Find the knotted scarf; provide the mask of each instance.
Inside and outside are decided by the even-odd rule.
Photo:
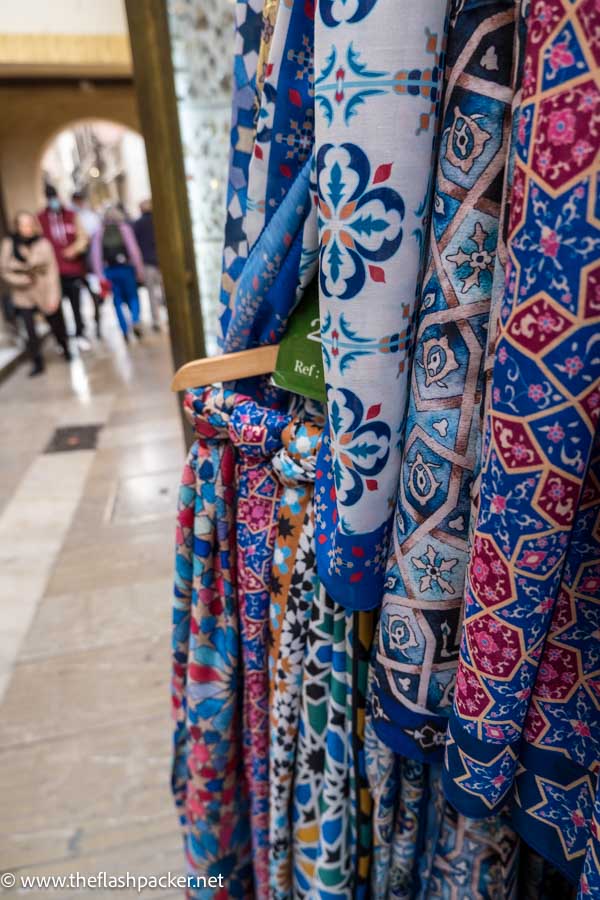
[[[269,724],[268,637],[271,572],[282,486],[273,469],[272,457],[281,447],[281,436],[291,417],[247,401],[237,405],[230,418],[229,435],[236,450],[237,512],[235,525],[237,544],[238,591],[243,677],[243,744],[244,771],[249,792],[255,895],[258,900],[267,900],[269,895],[268,880],[269,822]]]
[[[182,475],[177,519],[173,627],[172,709],[175,722],[172,786],[183,829],[188,873],[206,878],[223,874],[225,888],[189,889],[188,896],[202,900],[206,898],[247,897],[252,888],[252,876],[248,803],[243,775],[240,733],[239,625],[236,589],[234,450],[229,441],[228,427],[232,409],[244,398],[232,392],[208,388],[185,396],[184,409],[197,437],[190,450]]]
[[[269,682],[270,686],[270,747],[269,770],[270,798],[270,853],[269,860],[271,900],[292,900],[292,852],[291,801],[300,712],[300,694],[308,625],[317,588],[312,501],[317,451],[323,426],[295,419],[282,432],[283,447],[273,459],[273,467],[283,486],[278,518],[271,581]]]

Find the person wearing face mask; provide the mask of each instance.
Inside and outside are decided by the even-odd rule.
[[[68,346],[66,329],[61,306],[61,291],[58,267],[52,244],[42,236],[39,222],[31,213],[23,211],[16,215],[12,235],[4,239],[0,248],[0,276],[10,289],[14,306],[24,321],[27,332],[27,348],[33,364],[29,376],[37,376],[45,370],[40,343],[35,326],[35,315],[38,310],[44,315],[63,353],[65,360],[70,361],[71,357]]]
[[[70,301],[75,321],[77,342],[81,350],[89,350],[91,346],[85,334],[85,328],[81,311],[81,287],[86,274],[86,265],[85,254],[90,241],[75,210],[63,208],[55,189],[48,184],[46,191],[47,207],[38,215],[45,238],[53,245],[59,269],[62,293]]]

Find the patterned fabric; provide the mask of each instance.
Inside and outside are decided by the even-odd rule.
[[[277,342],[283,333],[290,314],[299,298],[299,285],[307,285],[300,271],[304,241],[314,241],[310,230],[304,235],[311,203],[309,194],[313,144],[313,3],[285,3],[279,4],[270,49],[269,61],[263,87],[255,141],[249,174],[247,213],[244,225],[251,251],[238,281],[232,303],[232,314],[224,344],[226,351],[238,351],[254,345]]]
[[[367,897],[369,874],[371,839],[370,833],[371,803],[368,789],[365,752],[365,702],[369,653],[374,627],[373,614],[354,614],[333,603],[322,588],[313,605],[308,631],[301,694],[301,709],[293,797],[293,897],[324,900]]]
[[[586,856],[580,880],[577,900],[586,900],[600,895],[600,791],[597,784],[596,789],[596,796]]]
[[[279,5],[279,0],[264,0],[262,15],[262,21],[261,38],[257,65],[256,88],[256,93],[257,107],[260,107],[261,100],[264,83],[267,73],[269,61],[269,57]]]
[[[262,408],[248,400],[236,406],[229,423],[229,435],[237,451],[237,501],[236,524],[238,578],[238,593],[243,671],[243,741],[244,771],[249,790],[255,895],[260,900],[268,897],[269,796],[269,728],[268,639],[270,579],[277,524],[278,510],[282,487],[273,469],[272,456],[280,449],[282,432],[290,421],[290,416]]]
[[[352,618],[339,604],[335,604],[332,617],[332,632],[329,638],[332,648],[325,740],[323,775],[318,803],[319,820],[318,839],[313,883],[310,897],[317,897],[321,900],[351,900],[354,881],[350,837],[350,806],[349,785],[350,747],[346,732],[347,694],[347,667],[346,644],[347,630]]]
[[[328,591],[340,603],[353,609],[369,609],[381,603],[391,512],[396,495],[400,465],[399,433],[406,403],[410,325],[415,303],[429,203],[433,145],[440,90],[440,58],[445,28],[446,0],[428,0],[402,5],[400,16],[397,0],[358,0],[352,4],[320,0],[315,25],[316,172],[318,197],[320,313],[329,420],[318,467],[322,474],[316,489],[317,558],[319,574]]]
[[[471,490],[481,429],[482,359],[485,349],[503,175],[509,137],[514,16],[514,0],[467,0],[451,22],[446,61],[445,109],[429,240],[429,254],[417,322],[408,411],[404,428],[400,484],[379,629],[374,688],[378,700],[373,706],[377,732],[394,750],[417,759],[441,758],[454,687],[468,547]]]
[[[374,725],[371,711],[372,693],[372,683],[369,682],[365,731],[365,743],[366,765],[369,787],[373,805],[372,820],[372,845],[371,896],[372,900],[387,900],[390,865],[390,859],[395,810],[400,778],[400,758],[385,744],[378,738]]]
[[[518,880],[519,842],[507,811],[483,820],[469,819],[457,813],[443,798],[440,765],[429,767],[429,801],[427,809],[428,824],[424,851],[419,868],[420,889],[418,894],[419,898],[435,898],[439,900],[458,900],[465,897],[492,900],[515,900],[521,895]]]
[[[368,889],[371,837],[371,803],[368,791],[364,746],[364,728],[369,649],[373,638],[374,620],[372,613],[352,613],[335,603],[332,620],[332,662],[328,705],[323,778],[319,800],[319,834],[312,896],[327,900],[361,898],[366,897]]]
[[[308,160],[274,213],[268,228],[263,230],[248,259],[237,284],[232,316],[224,342],[225,352],[235,352],[252,346],[277,342],[284,332],[290,314],[296,304],[304,231],[310,206],[310,180],[311,160]]]
[[[574,882],[578,879],[586,850],[600,763],[600,720],[598,674],[600,670],[600,487],[600,437],[597,438],[593,460],[586,478],[551,624],[544,646],[527,716],[515,784],[513,819],[517,828],[525,839]]]
[[[350,809],[350,840],[352,868],[354,881],[353,900],[367,900],[370,896],[369,886],[371,869],[371,856],[373,836],[372,825],[373,803],[369,789],[366,742],[366,708],[369,662],[375,627],[375,612],[357,612],[352,614],[352,626],[346,632],[347,698],[346,722],[347,738],[350,748],[349,777]]]
[[[242,771],[242,750],[239,738],[239,627],[236,598],[234,507],[234,453],[227,436],[230,412],[242,396],[210,388],[185,396],[184,410],[198,438],[191,448],[182,474],[177,522],[173,626],[172,710],[175,722],[172,786],[183,829],[188,873],[206,878],[222,874],[227,888],[190,890],[188,896],[200,899],[249,896],[252,886],[248,805]]]
[[[411,900],[418,892],[418,859],[427,823],[427,814],[434,808],[428,805],[427,780],[427,767],[417,761],[400,758],[400,786],[397,807],[395,813],[395,823],[392,839],[388,896],[394,900]]]
[[[469,819],[456,813],[444,799],[440,766],[426,766],[419,762],[398,757],[378,739],[372,726],[369,733],[369,762],[372,767],[377,756],[379,763],[370,769],[373,782],[377,779],[379,797],[385,797],[385,826],[376,845],[371,886],[373,900],[410,900],[414,898],[444,900],[462,900],[466,898],[516,899],[519,842],[506,813],[481,821]]]
[[[317,451],[323,427],[294,419],[282,432],[283,447],[273,459],[273,467],[283,486],[279,510],[271,579],[269,680],[270,734],[269,778],[270,792],[270,847],[269,864],[271,900],[292,900],[292,856],[291,801],[300,711],[300,694],[308,625],[318,588],[314,547],[314,523],[312,511],[312,499]]]
[[[231,142],[227,196],[227,215],[225,228],[220,301],[223,307],[220,318],[222,339],[226,336],[231,316],[232,293],[248,256],[248,246],[244,225],[247,197],[248,170],[252,152],[255,127],[256,55],[260,45],[262,0],[237,0],[235,8],[236,23],[233,78],[233,99],[231,133]]]
[[[523,728],[536,678],[545,678],[539,660],[551,622],[600,409],[600,356],[596,350],[600,315],[597,268],[591,266],[600,251],[594,195],[597,172],[590,138],[597,133],[599,91],[589,69],[598,51],[597,13],[587,0],[570,2],[568,11],[560,0],[531,3],[508,239],[509,266],[494,368],[481,480],[481,502],[467,579],[465,615],[455,699],[447,748],[446,794],[457,809],[476,817],[488,815],[502,803],[514,780]],[[548,799],[548,814],[559,815],[562,802],[572,805],[576,791],[568,798]]]
[[[279,203],[311,155],[314,137],[313,60],[314,26],[311,4],[301,3],[291,4],[284,2],[279,5],[270,46],[269,62],[263,86],[254,147],[249,173],[248,200],[246,227],[250,247],[254,245],[263,228],[267,226]]]
[[[308,899],[314,880],[316,859],[319,837],[319,800],[324,776],[325,754],[333,648],[332,643],[334,604],[322,588],[313,604],[307,637],[301,693],[301,706],[294,783],[292,818],[293,828],[293,895],[297,900]]]

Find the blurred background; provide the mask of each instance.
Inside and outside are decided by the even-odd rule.
[[[170,609],[176,492],[188,438],[170,382],[174,369],[186,361],[216,352],[230,126],[235,0],[22,0],[0,6],[0,414],[3,425],[0,459],[0,870],[17,874],[183,873],[183,853],[169,786],[171,731],[169,715]],[[181,892],[155,891],[153,897],[176,896]],[[73,889],[64,894],[73,898],[88,891]]]

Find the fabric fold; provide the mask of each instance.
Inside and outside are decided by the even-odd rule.
[[[446,58],[444,110],[435,185],[427,264],[416,320],[415,341],[407,414],[403,427],[400,481],[374,662],[375,726],[380,737],[397,752],[422,761],[442,761],[445,732],[451,708],[458,657],[465,575],[468,558],[471,494],[481,441],[485,349],[496,252],[504,170],[510,136],[515,5],[513,0],[464,3],[451,20]]]
[[[235,524],[237,544],[238,593],[243,681],[243,751],[244,769],[249,795],[255,896],[260,900],[268,900],[269,892],[268,856],[269,846],[269,727],[268,636],[271,571],[282,485],[273,471],[272,457],[281,448],[281,436],[291,417],[247,401],[237,405],[230,418],[229,435],[236,450],[237,511]]]
[[[320,578],[333,599],[351,609],[371,609],[381,602],[391,519],[397,490],[400,464],[400,431],[406,405],[411,329],[430,207],[432,159],[440,94],[447,0],[428,0],[399,7],[396,0],[368,0],[350,5],[321,0],[315,22],[315,141],[318,205],[321,336],[327,389],[328,425],[319,460],[316,493],[317,557]]]
[[[235,0],[235,30],[233,76],[233,93],[227,197],[227,208],[224,240],[220,300],[220,343],[227,333],[232,313],[235,286],[245,264],[249,249],[244,223],[247,205],[248,175],[253,146],[256,120],[257,60],[261,42],[263,0]]]
[[[278,516],[271,580],[269,674],[270,744],[269,766],[270,814],[270,843],[269,862],[270,900],[292,900],[292,841],[291,804],[300,712],[300,694],[308,625],[318,587],[314,546],[314,525],[312,502],[317,452],[322,432],[322,416],[320,424],[295,419],[283,430],[282,437],[283,448],[273,457],[273,467],[283,487]]]
[[[599,91],[588,63],[595,37],[585,0],[576,0],[567,11],[559,0],[530,7],[508,239],[508,270],[492,379],[481,480],[480,506],[467,577],[465,611],[455,697],[447,744],[445,790],[457,809],[476,818],[489,815],[502,804],[515,778],[523,730],[559,590],[599,413],[600,361],[597,346],[600,323],[596,272],[592,264],[600,251],[600,230],[593,212],[597,169],[593,149],[587,150],[587,138],[597,127]],[[568,55],[553,53],[569,32]]]
[[[189,888],[187,896],[199,899],[249,896],[252,889],[252,874],[248,799],[243,770],[240,734],[239,623],[236,593],[236,573],[234,452],[229,440],[228,427],[232,409],[245,398],[232,392],[209,388],[185,395],[184,411],[197,437],[188,454],[181,481],[177,518],[173,620],[172,706],[175,724],[172,787],[183,830],[188,875],[208,878],[222,874],[228,887],[221,889]]]
[[[512,813],[515,826],[524,839],[574,883],[579,878],[593,819],[593,808],[600,762],[600,692],[597,681],[600,670],[600,488],[600,433],[597,433],[593,459],[586,477],[551,624],[545,641],[526,719],[515,782]]]
[[[284,332],[289,318],[307,282],[301,271],[307,265],[302,244],[313,239],[309,213],[311,208],[310,182],[314,137],[314,74],[313,70],[314,14],[312,3],[279,3],[269,44],[268,63],[265,67],[252,154],[248,170],[247,202],[244,210],[243,227],[246,244],[246,257],[230,299],[230,312],[223,345],[227,352],[239,351],[253,346],[277,342]]]

